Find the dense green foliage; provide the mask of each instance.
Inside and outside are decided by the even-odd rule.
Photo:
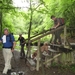
[[[36,2],[34,5],[33,2],[30,9],[29,7],[27,11],[25,11],[19,8],[13,6],[12,1],[13,0],[3,0],[1,1],[0,2],[0,8],[1,6],[0,11],[1,14],[0,15],[0,17],[2,15],[2,17],[1,17],[0,18],[2,18],[2,25],[2,29],[6,27],[8,27],[12,33],[13,32],[15,33],[13,34],[25,33],[23,34],[28,33],[29,26],[30,22],[31,10],[30,10],[31,8],[33,12],[32,19],[31,34],[32,35],[36,35],[34,34],[39,33],[52,27],[53,23],[53,22],[50,18],[51,15],[55,15],[57,17],[64,17],[66,22],[67,27],[68,26],[72,26],[70,25],[74,26],[75,22],[74,19],[75,21],[75,0],[36,0],[37,1]],[[35,1],[35,0],[31,0],[32,2]]]

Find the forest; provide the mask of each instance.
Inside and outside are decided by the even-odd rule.
[[[0,0],[0,35],[2,35],[2,32],[5,27],[9,28],[11,32],[13,32],[15,34],[20,34],[20,33],[24,34],[28,34],[28,33],[30,29],[30,35],[34,35],[41,32],[49,29],[53,26],[53,22],[50,17],[52,16],[50,15],[55,15],[57,17],[63,17],[65,20],[65,25],[68,27],[75,27],[74,25],[75,23],[75,0],[19,0],[19,3],[18,0]],[[24,4],[25,3],[29,4],[26,7],[25,5],[27,4]],[[20,5],[20,4],[24,3],[23,4],[24,5]],[[13,3],[16,1],[16,4]],[[18,4],[17,5],[17,6],[14,5]]]
[[[18,58],[16,61],[18,61],[19,60],[18,65],[22,68],[18,68],[18,69],[22,69],[26,71],[28,69],[27,73],[30,73],[25,75],[55,75],[75,75],[75,56],[75,51],[72,51],[73,47],[72,49],[69,41],[67,47],[66,48],[66,43],[64,43],[63,48],[61,45],[60,48],[58,45],[57,49],[58,51],[58,46],[60,51],[60,49],[64,49],[60,52],[56,51],[54,51],[60,53],[62,56],[63,57],[59,59],[68,63],[66,63],[67,66],[60,64],[60,61],[59,64],[55,63],[52,63],[50,67],[46,68],[47,67],[43,66],[43,62],[40,63],[42,63],[42,67],[40,69],[38,66],[39,60],[40,48],[41,43],[43,44],[46,40],[49,44],[50,43],[51,35],[48,33],[46,33],[46,31],[50,31],[54,24],[53,20],[51,18],[52,14],[53,15],[58,18],[63,18],[65,22],[65,25],[64,30],[66,26],[67,28],[68,35],[67,33],[64,37],[64,35],[66,32],[62,34],[61,33],[63,40],[65,36],[66,41],[67,40],[67,36],[71,36],[69,38],[73,36],[74,34],[74,39],[72,39],[72,43],[74,43],[74,50],[75,48],[75,17],[75,0],[0,0],[0,38],[3,34],[3,32],[4,28],[8,28],[10,32],[14,34],[16,41],[17,39],[19,34],[23,34],[23,35],[25,38],[25,48],[24,48],[26,52],[25,54],[31,56],[31,52],[35,51],[33,50],[35,49],[30,50],[31,46],[31,44],[33,44],[32,46],[37,43],[38,45],[38,51],[37,56],[38,54],[37,65],[37,69],[39,68],[39,71],[30,71],[25,63],[25,59],[27,60],[26,56],[24,60],[19,59],[19,55],[20,47],[19,43],[17,43],[15,50],[17,54],[17,55],[15,53],[15,57],[17,56]],[[0,63],[0,75],[3,68],[3,62]],[[74,61],[74,64],[71,64],[70,66],[67,64],[71,63],[71,60],[73,61]],[[52,53],[52,56],[50,57],[53,62],[54,58]],[[0,59],[1,61],[3,60],[1,56],[2,56],[0,52]],[[2,44],[0,44],[0,49],[3,49],[2,48]],[[71,49],[72,53],[71,52],[69,53],[68,49]],[[16,64],[12,62],[12,64],[16,66]],[[65,48],[66,52],[65,54],[64,50]],[[35,36],[36,34],[38,37]],[[43,34],[42,35],[42,36],[39,35]],[[74,60],[72,60],[73,57]],[[49,45],[51,48],[50,44]],[[45,32],[46,34],[44,34]],[[2,50],[0,50],[1,52]],[[72,54],[72,58],[71,56]],[[70,60],[68,59],[72,59]],[[19,64],[20,62],[20,66]],[[34,36],[34,39],[33,37]],[[54,49],[54,46],[53,47]],[[57,56],[57,53],[56,54]]]

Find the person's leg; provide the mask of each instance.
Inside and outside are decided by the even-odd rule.
[[[21,45],[20,57],[22,57],[22,47]]]
[[[50,41],[51,45],[52,44],[54,43],[55,35],[53,32],[52,37]]]
[[[57,42],[58,35],[57,30],[54,34],[55,36],[54,40],[54,44],[58,43]]]
[[[5,63],[6,63],[7,53],[5,49],[3,47],[3,55]]]
[[[6,65],[7,57],[7,53],[5,49],[3,47],[3,55],[5,63],[5,67]],[[7,74],[7,69],[6,71],[4,66],[3,73],[3,74]]]
[[[58,30],[57,34],[58,32],[57,36],[58,40],[58,44],[62,44],[61,37],[62,30],[60,30],[62,29]]]
[[[22,51],[23,57],[25,57],[24,46],[24,44],[22,47]]]
[[[3,49],[3,54],[5,62],[5,66],[3,72],[3,74],[7,74],[7,72],[10,68],[11,70],[11,62],[12,54],[11,49]]]

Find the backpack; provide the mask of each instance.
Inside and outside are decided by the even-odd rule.
[[[60,22],[60,25],[64,25],[65,23],[64,18],[59,18]]]
[[[9,34],[9,35],[10,40],[8,41],[12,42],[11,34]]]
[[[13,43],[11,35],[13,34],[9,34],[9,36],[10,40],[9,40],[12,44],[13,47]]]

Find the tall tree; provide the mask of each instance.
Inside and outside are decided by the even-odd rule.
[[[31,57],[30,44],[30,33],[31,35],[30,31],[31,32],[32,20],[33,12],[31,2],[32,4],[32,0],[30,0],[30,13],[31,11],[30,16],[30,23],[28,33],[28,45],[29,57]]]
[[[0,33],[0,37],[2,34],[2,9],[0,9]],[[0,8],[2,7],[2,1],[0,1]]]

